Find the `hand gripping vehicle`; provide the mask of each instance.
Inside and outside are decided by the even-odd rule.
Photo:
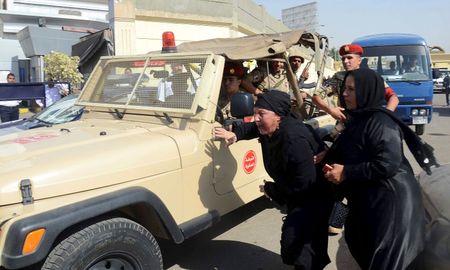
[[[190,50],[185,47],[177,53],[150,53],[146,55],[101,58],[75,104],[86,107],[80,120],[55,126],[33,129],[0,137],[0,240],[1,268],[6,269],[163,269],[163,262],[157,239],[167,239],[179,243],[218,222],[221,216],[261,196],[257,185],[269,178],[263,166],[260,147],[256,139],[226,147],[225,143],[213,139],[213,129],[222,125],[215,119],[225,60],[230,59],[252,59],[268,57],[277,53],[285,54],[290,46],[309,46],[316,50],[318,67],[323,57],[327,39],[301,30],[279,34],[254,36],[221,40],[226,42],[219,46],[207,45]],[[239,46],[246,49],[231,54]],[[213,40],[199,44],[214,44]],[[290,80],[296,86],[291,73]]]

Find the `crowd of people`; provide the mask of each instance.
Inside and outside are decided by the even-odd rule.
[[[352,255],[362,269],[390,270],[403,269],[421,269],[420,255],[424,248],[425,220],[419,184],[415,179],[412,169],[403,152],[403,141],[406,141],[417,162],[422,166],[432,166],[435,160],[433,154],[415,133],[393,114],[399,102],[395,93],[375,71],[361,66],[362,47],[355,44],[341,46],[339,51],[345,71],[335,74],[333,92],[338,98],[337,106],[330,105],[320,93],[313,93],[312,100],[320,109],[334,117],[338,122],[339,129],[329,149],[314,130],[300,120],[291,107],[293,97],[287,81],[285,65],[290,64],[298,82],[304,81],[308,76],[308,70],[299,70],[305,58],[292,54],[288,63],[276,56],[268,61],[259,60],[255,69],[248,73],[243,71],[242,63],[229,63],[225,67],[223,87],[219,104],[224,116],[229,116],[228,108],[230,96],[239,91],[246,91],[255,95],[254,122],[235,125],[231,129],[219,128],[214,131],[215,137],[223,139],[229,145],[239,141],[258,138],[261,145],[265,169],[273,180],[262,184],[259,189],[267,198],[286,209],[281,230],[281,255],[283,262],[297,269],[323,269],[330,261],[327,252],[330,215],[339,201],[345,198],[347,202],[348,212],[345,222],[345,239]],[[430,162],[424,165],[424,152]]]

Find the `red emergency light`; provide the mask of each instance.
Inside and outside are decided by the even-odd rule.
[[[172,53],[177,52],[177,49],[175,44],[175,40],[174,33],[170,31],[169,31],[162,33],[162,48],[161,52],[164,53]]]

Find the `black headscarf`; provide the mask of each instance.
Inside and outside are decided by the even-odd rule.
[[[346,110],[350,115],[355,114],[361,113],[375,108],[381,108],[383,104],[384,100],[384,95],[385,91],[384,80],[374,71],[370,69],[360,69],[349,71],[346,74],[344,78],[344,84],[349,75],[354,77],[355,83],[357,107],[356,109],[351,111]],[[347,110],[343,94],[343,90],[340,94],[341,103]]]
[[[353,76],[355,81],[355,91],[357,102],[357,108],[354,110],[346,110],[353,117],[362,117],[370,115],[376,112],[382,112],[386,114],[398,124],[403,133],[404,137],[409,149],[420,166],[429,174],[431,174],[431,166],[440,167],[433,153],[434,152],[434,148],[425,142],[418,136],[400,119],[392,112],[382,107],[384,101],[385,87],[384,81],[381,76],[371,69],[360,68],[359,69],[347,72],[344,79],[344,84],[348,76]],[[340,98],[341,104],[346,108],[345,102],[341,91]]]
[[[260,108],[272,111],[279,116],[283,117],[289,115],[291,106],[290,102],[290,98],[289,94],[280,91],[275,89],[265,92],[258,96],[257,100],[254,106]]]

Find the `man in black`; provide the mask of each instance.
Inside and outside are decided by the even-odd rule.
[[[450,86],[450,77],[448,73],[447,74],[444,78],[443,83],[443,85],[446,97],[446,102],[447,106],[449,106],[449,102]]]

